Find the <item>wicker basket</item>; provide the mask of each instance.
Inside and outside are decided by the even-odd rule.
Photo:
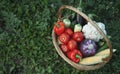
[[[82,16],[86,21],[91,23],[98,31],[103,37],[107,43],[107,46],[108,44],[110,51],[110,55],[106,58],[102,60],[105,62],[94,65],[91,65],[89,66],[75,63],[72,61],[67,57],[65,55],[61,50],[59,46],[58,45],[56,37],[56,33],[55,35],[54,31],[52,31],[52,37],[53,43],[59,55],[67,62],[72,66],[77,69],[80,70],[93,70],[98,69],[103,66],[107,63],[108,63],[112,56],[112,46],[110,42],[110,41],[98,26],[87,16],[82,12],[71,6],[65,5],[64,5],[60,7],[58,11],[58,20],[61,20],[61,13],[63,9],[68,9],[73,11]]]

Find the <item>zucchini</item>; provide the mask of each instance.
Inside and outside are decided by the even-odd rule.
[[[109,55],[110,53],[110,49],[105,49],[101,51],[96,54],[97,56],[100,55]],[[117,49],[113,49],[113,52],[117,51],[115,50]]]
[[[97,52],[99,52],[107,48],[108,48],[108,47],[107,43],[105,43],[101,46],[100,47]]]
[[[99,47],[101,47],[106,43],[103,41],[99,41],[98,44]]]

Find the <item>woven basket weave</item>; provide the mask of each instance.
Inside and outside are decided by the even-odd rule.
[[[94,65],[91,65],[89,66],[75,63],[65,56],[65,55],[61,50],[57,42],[57,37],[55,33],[54,34],[54,30],[52,30],[52,40],[56,50],[61,57],[68,63],[75,68],[79,70],[93,70],[98,69],[103,66],[107,63],[108,63],[112,56],[112,46],[109,39],[107,37],[97,25],[85,14],[82,12],[71,6],[65,5],[64,5],[60,7],[58,11],[58,20],[61,20],[61,13],[63,9],[67,9],[71,10],[80,15],[88,22],[90,22],[97,30],[103,37],[107,43],[107,46],[108,44],[110,51],[110,55],[106,58],[102,60],[105,62]]]

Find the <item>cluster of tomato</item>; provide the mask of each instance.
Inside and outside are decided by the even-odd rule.
[[[55,23],[54,27],[54,31],[58,38],[58,40],[60,44],[61,45],[59,45],[61,49],[65,54],[66,56],[67,54],[67,57],[71,59],[71,60],[75,62],[79,62],[81,60],[79,59],[83,57],[82,56],[81,52],[76,48],[78,48],[78,44],[77,46],[78,42],[82,41],[84,37],[83,36],[82,32],[74,32],[71,28],[67,27],[66,27],[64,23],[60,21],[56,22],[58,23]],[[76,57],[76,55],[78,56],[80,57]]]

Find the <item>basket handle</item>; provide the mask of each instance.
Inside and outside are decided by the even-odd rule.
[[[61,13],[64,8],[65,10],[65,8],[73,11],[80,15],[85,19],[91,23],[103,37],[107,43],[107,44],[109,47],[110,51],[110,55],[106,58],[103,59],[104,62],[108,62],[112,57],[112,53],[113,55],[112,50],[112,46],[110,42],[110,41],[103,32],[98,26],[99,25],[95,25],[97,24],[93,22],[87,15],[75,8],[71,6],[65,5],[64,5],[60,7],[58,11],[58,20],[62,19],[61,18]]]

